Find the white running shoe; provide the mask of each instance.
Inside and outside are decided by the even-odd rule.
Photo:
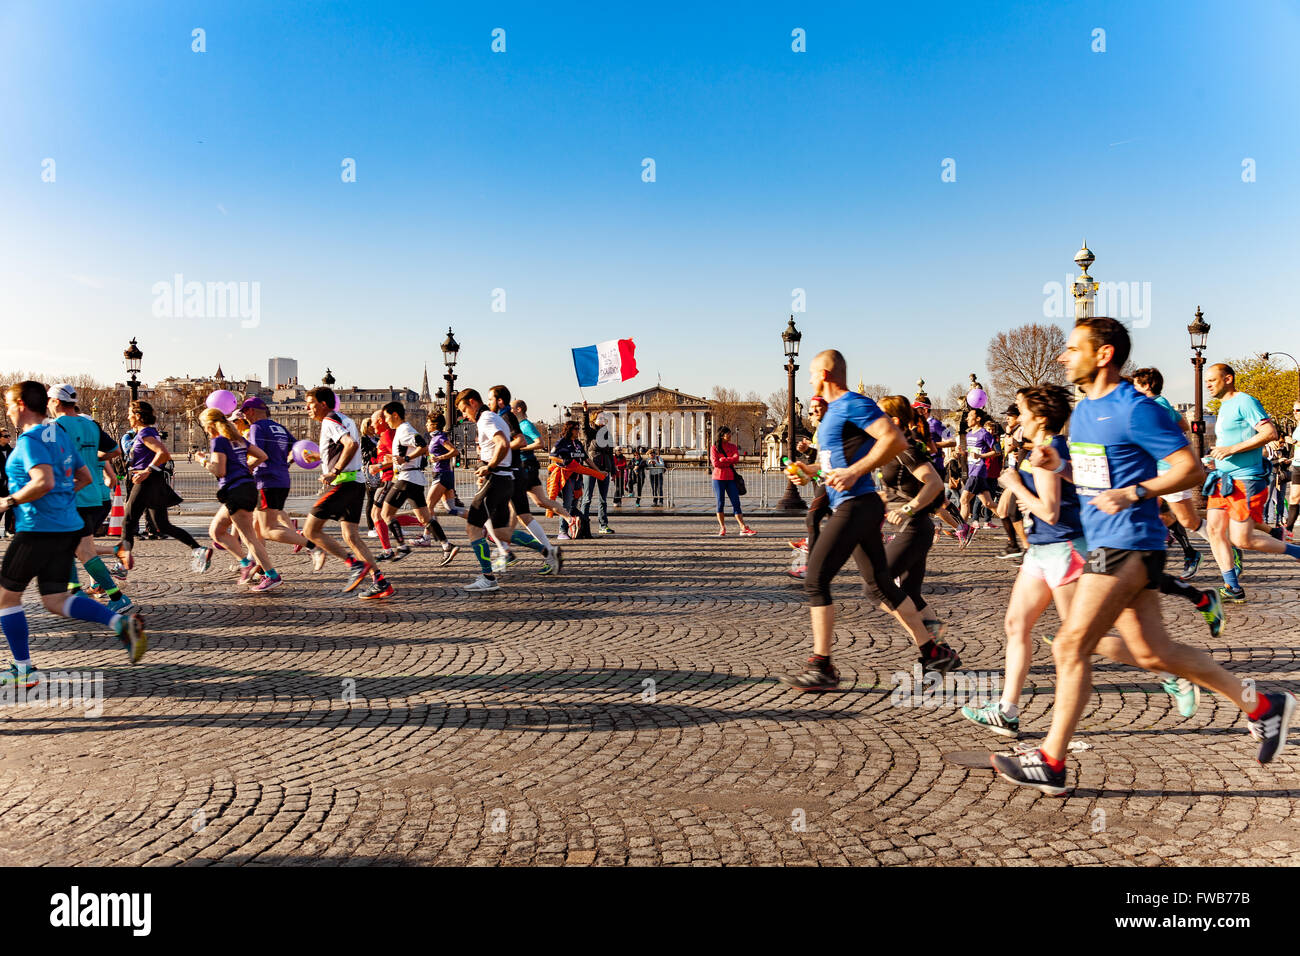
[[[378,534],[377,530],[372,529],[367,533],[366,537],[371,538],[378,538]]]
[[[495,580],[491,580],[480,574],[474,581],[467,585],[461,587],[468,592],[486,592],[499,590],[500,586]]]
[[[313,568],[313,572],[320,572],[323,568],[326,562],[328,556],[324,549],[318,547],[312,551],[311,557]]]
[[[198,547],[192,550],[192,559],[191,566],[193,571],[197,573],[204,573],[210,568],[213,553],[213,549],[209,547]]]

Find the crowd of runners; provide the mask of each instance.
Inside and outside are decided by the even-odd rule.
[[[788,465],[795,482],[817,485],[792,573],[803,578],[811,613],[813,655],[782,682],[799,691],[835,690],[833,578],[852,556],[872,598],[912,639],[923,670],[944,675],[962,667],[940,612],[923,597],[928,555],[943,533],[963,549],[996,518],[1008,542],[999,556],[1021,562],[1005,613],[1005,675],[1001,699],[961,710],[967,719],[997,735],[1020,737],[1020,703],[1033,654],[1032,628],[1051,603],[1061,619],[1051,645],[1057,678],[1050,728],[1040,746],[990,758],[1004,779],[1057,795],[1066,793],[1065,755],[1089,694],[1094,654],[1150,673],[1187,717],[1196,713],[1202,689],[1216,691],[1244,712],[1262,764],[1283,751],[1296,700],[1289,692],[1253,690],[1203,652],[1170,639],[1161,617],[1160,594],[1183,598],[1217,639],[1225,625],[1224,603],[1245,603],[1246,554],[1254,550],[1300,560],[1300,546],[1289,539],[1300,507],[1300,432],[1285,439],[1257,399],[1237,390],[1231,367],[1210,366],[1205,384],[1219,403],[1216,446],[1203,461],[1190,450],[1188,425],[1162,394],[1163,378],[1154,367],[1120,375],[1130,353],[1130,335],[1114,318],[1086,318],[1077,323],[1060,358],[1074,389],[1047,384],[1021,389],[998,423],[979,408],[966,413],[962,442],[919,401],[889,395],[877,402],[849,389],[845,358],[826,350],[812,362],[810,409],[817,431],[797,447],[805,459]],[[335,392],[323,385],[307,393],[308,410],[319,426],[319,494],[300,529],[285,513],[295,438],[254,394],[228,415],[212,407],[199,416],[210,446],[197,458],[216,482],[219,505],[205,546],[169,521],[168,510],[180,501],[165,477],[171,459],[148,401],[131,402],[128,434],[116,439],[79,408],[75,387],[24,381],[5,390],[5,412],[16,433],[3,467],[8,486],[0,511],[15,527],[0,568],[0,623],[13,659],[0,684],[37,685],[21,597],[33,580],[48,611],[103,626],[136,663],[148,648],[144,617],[125,591],[136,566],[140,521],[189,550],[194,573],[209,572],[216,548],[228,552],[237,586],[264,593],[284,584],[277,557],[307,550],[314,573],[341,562],[341,594],[382,601],[398,590],[384,571],[423,547],[445,568],[468,549],[470,593],[494,592],[523,549],[538,554],[537,574],[560,575],[565,559],[533,509],[558,516],[557,539],[578,537],[598,499],[598,533],[611,534],[605,501],[613,475],[615,500],[653,478],[652,498],[662,495],[663,464],[657,455],[622,457],[587,408],[563,430],[543,477],[541,434],[505,385],[455,395],[456,412],[476,427],[478,463],[468,505],[457,496],[454,467],[458,454],[437,414],[426,436],[412,426],[400,401],[381,406],[359,425],[338,410]],[[739,511],[737,451],[723,428],[711,452],[720,536],[727,496],[744,535],[755,534]],[[119,542],[95,544],[117,484],[129,487]],[[1203,590],[1190,582],[1203,564],[1197,540],[1207,545],[1223,584]],[[453,544],[438,518],[439,510],[464,523],[465,548]],[[1167,543],[1177,545],[1180,569],[1166,569]],[[1193,505],[1197,487],[1207,498],[1204,520]],[[1266,531],[1266,511],[1285,522]],[[78,565],[92,581],[84,594]]]

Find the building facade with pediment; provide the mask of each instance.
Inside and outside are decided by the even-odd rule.
[[[761,429],[746,428],[741,420],[757,416],[760,422],[766,413],[766,405],[750,402],[725,404],[660,385],[655,386],[601,403],[589,405],[593,418],[598,411],[604,414],[619,446],[626,448],[658,449],[661,453],[705,456],[714,436],[714,429],[724,422],[733,428],[733,440],[745,455],[755,454],[761,440]],[[573,417],[579,417],[580,407],[575,406],[570,409]]]

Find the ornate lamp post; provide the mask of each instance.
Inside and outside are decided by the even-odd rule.
[[[453,443],[455,443],[455,426],[458,420],[455,404],[456,395],[454,366],[457,362],[460,347],[454,338],[453,330],[449,327],[447,336],[440,345],[446,370],[446,395],[447,407],[446,416],[449,427],[453,429]]]
[[[1300,401],[1300,362],[1292,356],[1284,352],[1265,352],[1262,356],[1265,361],[1269,361],[1271,355],[1279,355],[1287,358],[1297,365],[1297,401]]]
[[[138,400],[139,381],[137,375],[140,370],[143,353],[138,347],[136,339],[132,338],[129,348],[123,352],[127,369],[131,376],[127,383],[131,390],[132,403]]]
[[[788,375],[787,430],[786,453],[792,461],[795,453],[796,436],[795,373],[799,368],[795,361],[797,357],[802,336],[795,326],[792,314],[786,327],[781,336],[787,361],[785,368]],[[787,479],[787,489],[777,504],[778,508],[785,510],[806,510],[807,506],[791,479]]]
[[[1198,305],[1194,322],[1187,327],[1194,355],[1191,361],[1194,367],[1195,383],[1194,391],[1195,399],[1195,418],[1192,424],[1192,430],[1196,437],[1198,457],[1205,458],[1205,425],[1203,411],[1203,368],[1206,363],[1202,353],[1206,346],[1210,325],[1204,321],[1202,311]]]

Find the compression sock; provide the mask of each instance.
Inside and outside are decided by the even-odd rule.
[[[1190,561],[1194,557],[1195,552],[1190,543],[1186,531],[1179,522],[1175,522],[1170,529],[1175,539],[1181,547],[1184,553],[1186,560]]]
[[[73,594],[68,597],[63,606],[61,614],[65,617],[101,624],[118,630],[117,619],[121,616],[116,614],[97,602],[81,594]]]
[[[1300,560],[1300,544],[1294,544],[1290,543],[1285,545],[1286,554],[1294,559]]]
[[[544,548],[549,549],[551,545],[539,521],[530,515],[525,520],[525,524],[529,532],[542,544]]]
[[[486,536],[476,539],[472,544],[475,556],[479,563],[482,574],[489,579],[493,579],[491,555],[491,546],[488,538]]]
[[[385,550],[390,550],[391,547],[389,535],[389,530],[387,524],[381,520],[376,526],[375,530],[377,531],[381,546]]]
[[[116,600],[121,596],[120,591],[100,556],[96,555],[84,563],[84,567],[97,586],[103,589],[109,600]]]
[[[30,660],[28,622],[22,606],[18,605],[11,608],[0,610],[0,630],[2,630],[16,664],[29,666]]]
[[[547,549],[530,534],[521,529],[513,532],[511,538],[511,542],[541,553],[545,553]]]
[[[436,540],[441,543],[446,543],[448,539],[445,533],[437,519],[431,517],[429,521],[426,525],[426,531]]]
[[[388,522],[388,527],[393,539],[400,546],[405,546],[404,535],[400,521],[395,517]]]
[[[1225,583],[1228,588],[1235,591],[1240,589],[1238,578],[1238,574],[1235,568],[1230,569],[1222,572],[1222,576]]]
[[[1199,589],[1180,581],[1172,576],[1164,573],[1161,577],[1159,589],[1161,593],[1169,595],[1182,597],[1189,601],[1199,608],[1208,605],[1209,599],[1207,595]]]

